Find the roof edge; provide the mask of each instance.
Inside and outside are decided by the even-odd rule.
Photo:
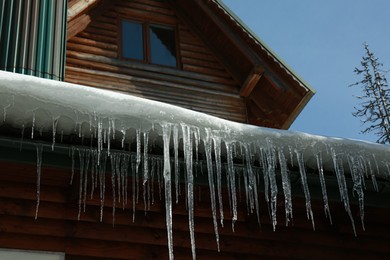
[[[221,0],[210,0],[217,4],[235,23],[258,45],[288,73],[292,76],[292,78],[302,86],[312,93],[312,97],[317,91],[306,81],[300,76],[278,55],[255,33]]]

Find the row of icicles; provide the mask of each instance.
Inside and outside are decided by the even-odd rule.
[[[248,143],[225,139],[209,129],[204,129],[205,134],[201,135],[198,127],[181,124],[162,123],[163,156],[150,154],[150,144],[148,131],[136,130],[133,140],[136,144],[136,152],[126,151],[125,143],[126,131],[120,129],[123,152],[110,149],[110,140],[115,140],[115,120],[110,120],[107,128],[103,127],[102,120],[98,120],[97,127],[90,127],[91,137],[97,139],[97,147],[71,147],[72,167],[71,184],[73,180],[78,156],[79,160],[79,218],[82,211],[85,211],[87,195],[93,196],[96,191],[99,195],[101,211],[100,220],[102,220],[105,197],[106,174],[111,174],[113,223],[115,219],[115,209],[118,204],[126,207],[128,195],[128,182],[131,177],[132,191],[133,221],[135,221],[135,206],[138,202],[139,193],[142,187],[145,212],[154,202],[154,183],[158,181],[158,188],[164,192],[169,255],[173,260],[172,209],[173,198],[172,191],[174,187],[176,204],[180,193],[180,184],[184,180],[192,253],[192,258],[196,258],[194,224],[194,179],[197,172],[206,169],[210,194],[210,201],[217,247],[219,252],[218,218],[222,227],[224,219],[222,200],[222,189],[224,181],[228,191],[233,230],[237,215],[237,203],[238,184],[243,183],[248,213],[256,214],[260,225],[260,218],[258,194],[260,190],[264,190],[265,199],[269,209],[274,231],[277,224],[276,218],[278,189],[277,179],[281,179],[282,192],[284,197],[286,226],[293,218],[290,172],[289,168],[295,162],[299,169],[300,179],[306,202],[307,217],[315,228],[303,151],[287,146],[288,155],[285,154],[286,147],[276,147],[270,137],[253,143]],[[347,156],[353,183],[353,190],[358,196],[361,220],[364,230],[364,179],[372,167],[371,162],[360,156],[340,154],[331,147],[327,147],[327,153],[331,155],[342,202],[351,220],[353,230],[356,236],[355,223],[351,213],[342,157]],[[317,165],[317,170],[322,190],[325,214],[331,220],[322,159],[322,151],[313,152]],[[36,217],[38,216],[42,155],[43,147],[37,143],[37,198]],[[53,120],[53,135],[52,150],[55,150],[57,120]],[[375,175],[371,174],[374,185],[377,190]],[[34,138],[34,121],[33,119],[31,138]],[[83,136],[80,124],[79,137]],[[264,182],[264,187],[260,189],[259,184]],[[106,170],[109,162],[111,170]],[[86,187],[92,187],[89,192]]]

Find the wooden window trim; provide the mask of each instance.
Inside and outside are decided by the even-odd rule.
[[[158,66],[177,69],[181,69],[182,67],[180,51],[180,46],[178,25],[176,24],[156,22],[134,18],[124,17],[119,17],[117,23],[119,30],[118,38],[117,40],[119,49],[118,51],[120,59],[125,60],[130,62],[141,63],[150,65],[154,66]],[[171,66],[151,63],[151,47],[150,40],[149,29],[151,25],[166,27],[172,28],[174,32],[175,37],[176,53],[176,66]],[[123,46],[122,42],[123,38],[122,33],[122,21],[127,21],[131,22],[140,23],[142,24],[143,38],[144,56],[144,60],[139,60],[135,59],[127,58],[123,56]]]

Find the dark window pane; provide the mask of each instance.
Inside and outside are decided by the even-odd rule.
[[[154,25],[150,25],[150,45],[151,59],[151,63],[156,64],[162,65],[171,66],[175,67],[177,65],[176,58],[176,46],[175,33],[173,28],[166,27]]]
[[[144,54],[143,33],[143,24],[139,23],[127,21],[122,21],[122,57],[139,60],[144,60]]]

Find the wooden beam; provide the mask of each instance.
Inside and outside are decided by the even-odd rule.
[[[102,0],[80,0],[78,1],[68,9],[68,18],[67,16],[68,21],[70,21],[74,19],[76,17],[84,13],[90,8],[97,4],[97,3],[101,1]]]
[[[264,73],[264,69],[260,66],[255,66],[251,71],[247,77],[245,81],[240,90],[240,96],[243,97],[247,97],[250,95],[252,91],[260,80],[262,76]]]
[[[85,29],[95,18],[100,16],[109,9],[110,6],[116,4],[116,1],[88,0],[94,2],[93,5],[90,5],[84,9],[79,12],[70,19],[68,11],[68,25],[67,40],[71,39],[71,38],[79,33]],[[79,1],[80,2],[89,1],[87,0]],[[93,10],[89,11],[93,6]],[[73,5],[76,6],[77,4]]]

